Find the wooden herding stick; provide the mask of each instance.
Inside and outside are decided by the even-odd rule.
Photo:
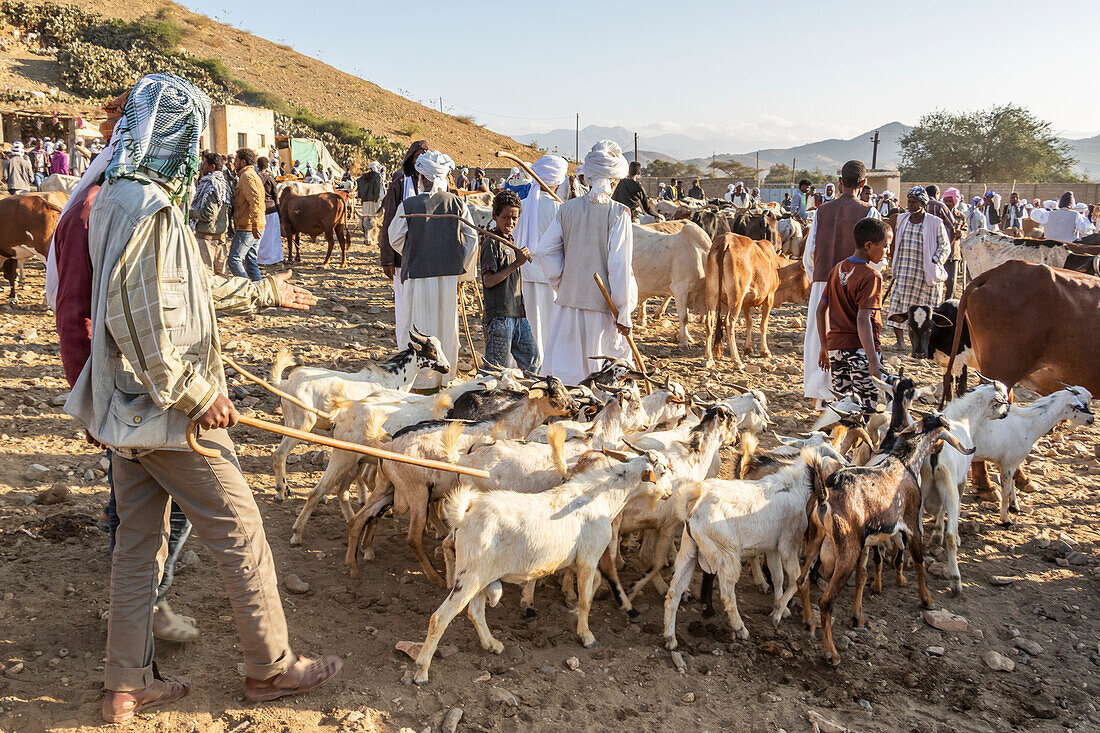
[[[244,369],[230,357],[224,354],[219,354],[222,361],[227,365],[232,368],[245,378],[259,385],[279,397],[285,399],[301,408],[313,413],[327,420],[331,421],[333,416],[330,413],[324,412],[306,404],[297,398],[275,387],[268,382]]]
[[[514,162],[522,168],[539,184],[541,188],[559,203],[563,203],[554,190],[551,189],[528,165],[513,154],[503,151],[498,151],[496,154],[497,157],[505,158]]]
[[[489,478],[489,472],[440,461],[419,458],[314,434],[254,418],[241,415],[238,419],[238,424],[297,439],[386,460],[391,460],[430,469],[446,471],[481,478]],[[209,458],[215,458],[220,455],[219,451],[200,446],[197,442],[197,424],[193,420],[187,427],[187,443],[194,452]]]
[[[603,296],[616,322],[619,316],[619,312],[613,302],[609,292],[602,279],[599,273],[594,273],[593,277]],[[627,333],[626,338],[637,364],[638,369],[645,374],[646,371],[644,362],[640,353],[637,348],[633,338],[632,333]],[[647,381],[645,384],[645,390],[647,394],[651,393],[651,387]]]

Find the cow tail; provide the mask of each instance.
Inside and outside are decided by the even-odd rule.
[[[717,266],[718,288],[718,295],[715,308],[715,315],[716,323],[713,341],[711,345],[713,349],[718,349],[724,337],[724,320],[722,317],[722,300],[724,292],[723,278],[724,272],[724,261],[728,240],[722,238],[721,242],[717,247],[716,258]]]
[[[954,326],[954,335],[951,349],[943,380],[943,390],[939,407],[942,410],[951,393],[953,382],[953,369],[955,360],[957,356],[963,332],[966,328],[965,324],[966,310],[969,298],[976,286],[984,282],[984,274],[972,280],[964,290],[961,296]]]

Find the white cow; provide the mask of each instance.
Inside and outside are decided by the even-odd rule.
[[[961,252],[971,276],[973,278],[1010,260],[1021,260],[1054,268],[1062,268],[1071,251],[1065,244],[1051,240],[1026,240],[1035,244],[1017,244],[1014,238],[987,230],[982,229],[969,234],[960,244]]]
[[[335,192],[331,183],[307,183],[296,181],[283,181],[276,184],[276,201],[280,198],[284,190],[289,189],[295,194],[302,196],[311,195],[322,193]]]
[[[62,174],[51,174],[44,179],[39,189],[40,192],[58,191],[71,195],[79,181],[80,177]]]
[[[675,299],[679,324],[679,345],[686,346],[693,343],[687,329],[689,305],[697,308],[705,294],[705,265],[711,242],[704,230],[692,222],[686,222],[677,233],[666,233],[647,226],[633,225],[634,246],[632,268],[638,288],[638,301],[641,306],[639,326],[645,328],[645,300],[651,297],[672,295]]]

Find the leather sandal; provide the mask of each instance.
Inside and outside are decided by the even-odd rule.
[[[153,624],[153,635],[156,639],[178,643],[184,643],[194,640],[200,635],[193,619],[174,613],[166,601],[154,607]]]
[[[246,677],[245,696],[248,701],[256,703],[272,701],[287,696],[301,694],[312,690],[324,684],[339,674],[343,666],[342,659],[337,656],[328,656],[313,660],[301,657],[286,671],[266,680],[257,680]],[[300,665],[304,666],[296,683],[290,683],[287,676]]]
[[[173,702],[183,698],[190,692],[191,684],[187,677],[178,676],[163,678],[154,670],[154,681],[144,689],[135,691],[107,691],[101,707],[101,713],[104,720],[109,723],[120,723],[132,719],[137,712],[156,706]]]

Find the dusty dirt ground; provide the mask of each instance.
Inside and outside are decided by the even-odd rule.
[[[913,584],[867,597],[867,630],[852,632],[844,623],[851,592],[841,598],[838,631],[845,660],[837,669],[824,664],[819,647],[792,618],[773,631],[765,615],[771,601],[744,580],[738,589],[751,640],[732,640],[725,616],[703,620],[695,602],[683,605],[678,622],[687,673],[679,673],[661,642],[662,599],[650,590],[640,598],[641,618],[630,622],[604,594],[593,609],[594,650],[581,648],[558,589],[540,586],[538,619],[521,619],[514,586],[487,619],[506,650],[498,657],[481,650],[469,621],[460,616],[448,630],[427,687],[402,684],[411,660],[393,647],[401,640],[420,641],[444,591],[424,580],[404,541],[405,519],[385,518],[376,539],[377,560],[366,564],[361,579],[349,579],[343,565],[345,526],[335,502],[320,506],[299,549],[288,546],[291,523],[324,466],[314,448],[300,447],[290,475],[295,496],[284,504],[273,501],[272,436],[237,427],[232,433],[263,514],[281,578],[295,573],[310,585],[307,595],[283,594],[294,646],[302,653],[341,653],[347,665],[341,678],[312,695],[256,707],[243,702],[239,648],[218,574],[200,539],[193,537],[169,598],[175,609],[196,618],[203,635],[188,646],[158,643],[157,658],[165,674],[190,674],[194,692],[180,704],[138,716],[130,730],[164,732],[439,730],[449,710],[463,709],[459,731],[664,730],[809,731],[814,713],[858,731],[1100,730],[1100,604],[1098,487],[1100,472],[1093,450],[1098,428],[1042,438],[1028,464],[1040,491],[1022,496],[1025,507],[1013,529],[999,527],[995,509],[966,492],[960,555],[964,592],[954,599],[934,564],[930,578],[935,603],[968,619],[968,632],[944,633],[923,622]],[[0,731],[83,731],[99,725],[109,566],[106,535],[93,524],[108,495],[99,453],[84,443],[80,428],[50,401],[65,392],[52,317],[40,303],[43,270],[33,265],[19,306],[0,309],[0,442]],[[318,247],[309,248],[300,280],[322,298],[310,314],[269,311],[254,318],[222,318],[223,343],[235,357],[265,374],[277,347],[290,346],[302,362],[355,370],[364,358],[394,351],[390,292],[358,237],[347,270],[321,269]],[[802,308],[786,307],[771,320],[772,360],[750,357],[746,374],[704,369],[700,346],[679,350],[668,321],[640,337],[640,347],[657,368],[695,386],[738,378],[766,392],[777,431],[791,435],[806,428],[810,414],[800,386]],[[232,380],[235,399],[264,417],[279,420],[276,400],[255,387]],[[68,503],[42,506],[35,497],[57,482],[73,490]],[[981,659],[991,649],[1016,662],[1013,672],[993,671]],[[930,382],[937,373],[905,359],[908,369]],[[30,480],[26,471],[37,462],[50,471]],[[632,582],[641,572],[631,564],[622,574]],[[1010,585],[993,585],[993,576],[1012,576]],[[1016,636],[1043,648],[1020,649]]]

